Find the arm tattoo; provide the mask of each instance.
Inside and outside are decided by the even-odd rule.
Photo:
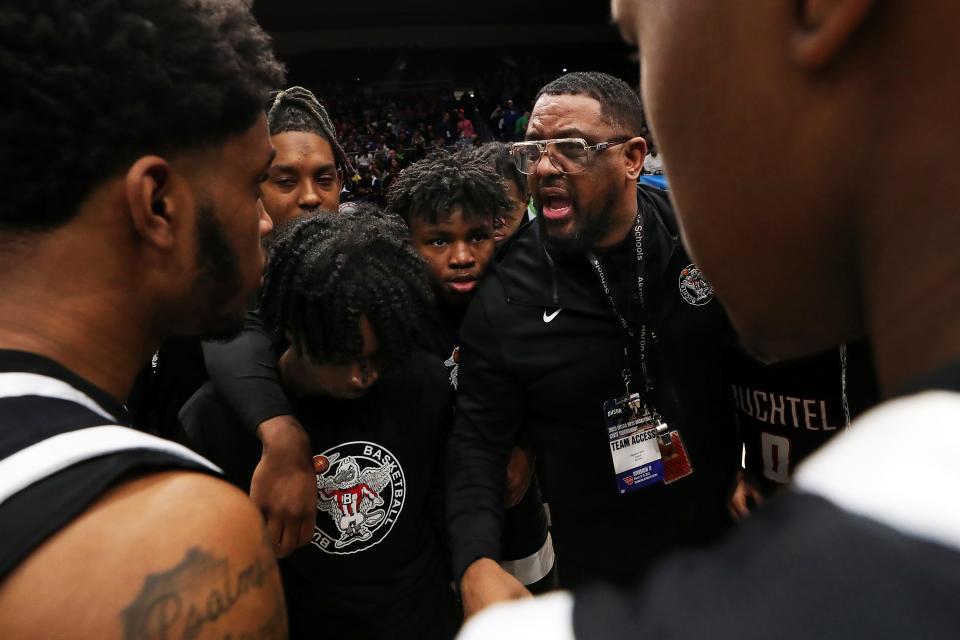
[[[211,626],[238,606],[242,606],[245,598],[262,589],[271,589],[274,583],[271,575],[277,570],[272,554],[267,550],[258,555],[252,563],[235,572],[231,571],[230,560],[226,557],[218,558],[196,547],[189,550],[181,562],[167,571],[148,575],[139,594],[122,613],[125,640],[192,640],[208,633],[231,640],[250,639],[263,640],[286,637],[286,616],[282,595],[277,593],[272,606],[272,613],[262,620],[262,625],[240,630],[210,630]]]

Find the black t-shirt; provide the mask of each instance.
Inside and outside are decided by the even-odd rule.
[[[732,390],[745,449],[745,469],[766,494],[789,482],[796,465],[846,427],[848,420],[856,417],[879,401],[870,350],[865,342],[850,344],[845,353],[838,349],[802,359],[766,366],[743,357],[732,369]]]
[[[439,465],[451,407],[446,370],[435,357],[416,351],[405,364],[386,373],[361,399],[343,400],[315,397],[297,401],[293,409],[310,436],[319,490],[317,521],[312,542],[281,562],[293,637],[314,637],[336,631],[357,638],[446,638],[455,632],[458,622],[457,607],[440,540]],[[183,425],[200,450],[223,465],[229,479],[246,489],[260,453],[256,440],[236,427],[236,419],[208,384],[183,408]]]

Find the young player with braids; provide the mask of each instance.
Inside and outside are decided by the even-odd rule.
[[[267,211],[276,224],[282,224],[300,215],[314,213],[320,210],[337,211],[344,178],[353,175],[354,169],[337,138],[336,131],[329,114],[313,93],[303,87],[295,86],[275,93],[268,111],[268,125],[272,143],[278,152],[269,170],[268,179],[262,187],[262,198]]]
[[[263,444],[263,456],[251,483],[251,497],[266,517],[268,534],[276,545],[277,554],[282,557],[310,541],[316,518],[317,490],[309,453],[309,441],[280,382],[276,359],[271,352],[270,343],[255,312],[249,312],[243,333],[231,343],[205,343],[203,349],[206,369],[213,384],[240,419],[237,424],[247,433],[256,434]],[[279,229],[304,216],[316,215],[320,211],[337,211],[343,176],[352,174],[353,168],[337,138],[334,126],[325,108],[308,89],[292,87],[275,94],[269,105],[267,119],[271,141],[277,152],[261,190],[263,204]]]
[[[425,337],[430,350],[444,360],[449,369],[451,386],[457,388],[460,324],[478,283],[491,261],[495,246],[493,237],[495,220],[511,212],[512,204],[487,154],[470,149],[451,154],[439,153],[413,164],[399,175],[387,195],[388,211],[401,217],[409,226],[414,246],[423,259],[437,296],[438,322]],[[507,506],[501,558],[504,567],[534,591],[550,589],[555,581],[553,545],[548,532],[545,514],[536,480],[532,481],[533,463],[526,448],[519,446],[512,451],[508,472]]]
[[[430,285],[401,221],[362,208],[355,214],[321,214],[301,220],[281,233],[274,243],[261,303],[263,319],[274,340],[284,387],[294,400],[294,412],[309,436],[318,495],[316,525],[310,543],[281,562],[293,637],[316,637],[330,631],[365,638],[444,638],[453,635],[458,624],[458,611],[440,541],[438,511],[442,485],[436,480],[450,415],[450,393],[443,364],[435,357],[417,349],[422,329],[430,324],[435,305]],[[246,488],[260,456],[257,440],[237,427],[239,419],[211,385],[206,385],[183,410],[184,425],[198,447],[223,466],[229,479]]]

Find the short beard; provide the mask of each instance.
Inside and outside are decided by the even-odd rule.
[[[196,229],[196,259],[200,273],[196,289],[211,317],[200,328],[201,337],[206,340],[225,341],[235,338],[243,328],[246,308],[233,312],[224,312],[242,288],[238,257],[230,244],[222,225],[216,215],[216,209],[212,202],[204,198],[198,201]]]
[[[607,194],[600,205],[598,214],[586,218],[582,224],[577,224],[576,212],[572,234],[566,235],[558,234],[553,226],[557,224],[542,215],[542,209],[539,213],[541,221],[544,225],[544,242],[549,249],[562,253],[586,253],[594,249],[597,244],[610,233],[615,221],[615,203],[616,199],[614,194]]]

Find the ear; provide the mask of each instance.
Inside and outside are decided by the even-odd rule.
[[[168,249],[174,245],[174,232],[171,218],[176,211],[175,201],[172,195],[172,170],[166,160],[157,156],[145,156],[137,159],[130,167],[125,177],[126,197],[133,227],[143,241],[159,248]]]
[[[793,57],[800,65],[808,69],[817,69],[830,63],[855,34],[876,4],[876,0],[798,0],[798,30],[792,46]]]
[[[627,177],[631,180],[637,180],[641,174],[645,157],[647,153],[647,146],[644,138],[637,136],[624,143],[624,154],[627,173]]]

